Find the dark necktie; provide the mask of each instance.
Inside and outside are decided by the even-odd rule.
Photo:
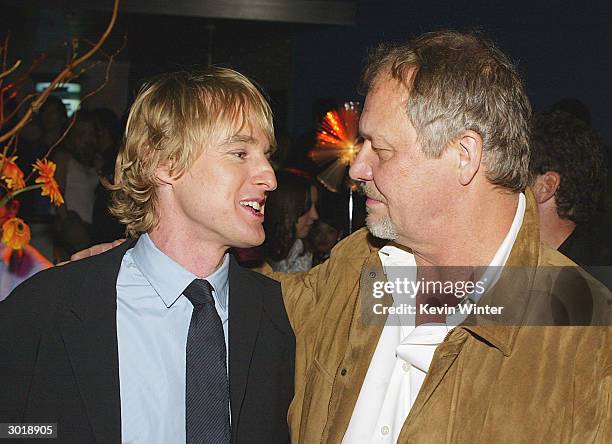
[[[194,306],[188,333],[186,351],[186,444],[198,444],[205,443],[218,444],[230,442],[229,387],[226,364],[226,348],[222,323],[215,307],[212,295],[212,287],[208,281],[197,278],[182,292]]]

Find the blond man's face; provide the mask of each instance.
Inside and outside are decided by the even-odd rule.
[[[233,247],[245,248],[259,245],[264,242],[265,236],[262,224],[264,219],[266,195],[276,188],[276,179],[268,158],[270,150],[269,143],[261,129],[247,125],[229,140],[207,147],[188,170],[172,184],[177,223],[195,239],[210,242],[226,248]]]

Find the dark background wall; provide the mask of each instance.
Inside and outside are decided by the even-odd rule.
[[[562,98],[570,96],[580,99],[590,108],[594,125],[602,134],[608,146],[612,144],[612,24],[609,1],[582,2],[538,2],[457,0],[420,2],[358,1],[357,26],[351,28],[331,27],[303,32],[296,36],[292,101],[293,125],[297,132],[307,130],[311,119],[311,105],[313,98],[332,98],[342,101],[356,97],[356,87],[367,48],[385,40],[404,40],[427,31],[446,28],[465,30],[477,29],[492,40],[517,63],[526,83],[528,93],[536,110],[543,110]]]
[[[609,2],[602,0],[575,2],[504,2],[470,0],[440,1],[330,1],[329,17],[325,16],[325,1],[276,0],[263,3],[284,5],[286,11],[312,4],[319,8],[319,16],[333,21],[332,13],[343,8],[354,13],[341,21],[344,25],[282,21],[265,21],[260,13],[257,21],[155,13],[154,2],[126,0],[119,21],[107,46],[111,49],[120,45],[123,35],[127,34],[127,46],[118,58],[123,67],[115,72],[126,87],[116,87],[103,98],[109,100],[125,94],[118,109],[127,103],[141,79],[161,71],[179,67],[205,65],[209,61],[235,67],[253,77],[269,91],[277,117],[277,127],[283,138],[301,140],[313,131],[316,117],[327,107],[352,99],[359,99],[356,89],[367,48],[386,40],[404,40],[426,31],[444,28],[466,30],[479,29],[517,62],[536,110],[544,110],[562,97],[577,97],[590,108],[594,125],[601,133],[608,146],[612,145],[611,103],[612,99],[612,25]],[[68,54],[63,42],[76,34],[93,40],[104,29],[111,0],[0,0],[0,39],[11,29],[12,56],[18,55],[27,61],[40,51],[47,51],[51,59],[60,60]],[[186,0],[175,0],[175,3],[191,4],[195,12],[197,5],[224,3]],[[136,4],[150,5],[151,11],[129,9]],[[168,2],[162,2],[166,12],[173,11]],[[191,10],[184,8],[181,13],[186,14]]]

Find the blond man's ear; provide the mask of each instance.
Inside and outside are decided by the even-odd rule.
[[[156,168],[155,173],[157,179],[159,183],[169,185],[173,184],[177,177],[172,176],[171,171],[171,166],[172,166],[170,162],[166,162],[161,164]]]

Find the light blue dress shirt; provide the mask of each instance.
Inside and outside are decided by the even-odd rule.
[[[191,302],[181,293],[197,277],[174,261],[157,248],[148,235],[144,234],[140,237],[135,246],[126,253],[122,261],[117,282],[117,333],[118,341],[122,443],[185,443],[185,395],[186,349],[187,335],[193,309]],[[212,285],[215,305],[222,322],[227,350],[228,340],[229,254],[225,254],[221,267],[205,279]]]

